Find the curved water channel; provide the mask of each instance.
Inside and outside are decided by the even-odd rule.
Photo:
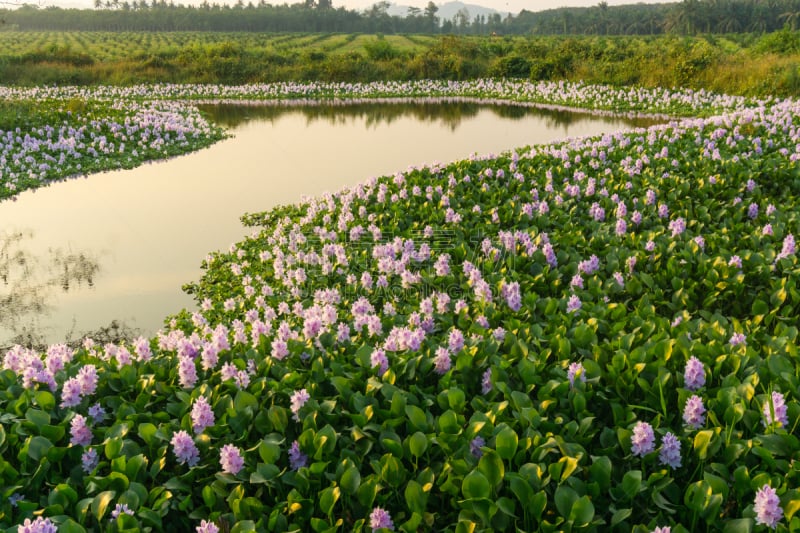
[[[227,248],[247,234],[238,217],[355,184],[373,176],[392,174],[413,165],[462,159],[472,154],[488,154],[567,137],[587,135],[652,124],[652,120],[602,116],[581,113],[461,102],[457,103],[326,105],[298,107],[222,105],[203,107],[213,120],[228,127],[233,136],[207,149],[191,154],[129,170],[103,173],[20,194],[16,200],[0,204],[0,347],[16,342],[54,343],[77,338],[115,323],[149,336],[163,326],[163,318],[195,303],[180,287],[199,278],[201,261],[209,251]]]

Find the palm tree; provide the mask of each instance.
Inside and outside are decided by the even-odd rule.
[[[796,11],[787,11],[778,16],[779,20],[784,20],[785,24],[789,24],[792,31],[795,31],[797,28],[797,23],[800,22],[800,10]]]
[[[665,30],[669,32],[692,34],[696,33],[696,24],[698,20],[698,0],[684,0],[670,11],[665,22]]]
[[[597,6],[599,9],[599,24],[602,29],[603,34],[607,35],[609,31],[609,26],[608,3],[605,1],[600,1]]]

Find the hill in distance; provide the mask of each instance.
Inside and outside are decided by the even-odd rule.
[[[501,12],[494,9],[475,4],[469,4],[456,0],[439,4],[435,2],[439,9],[436,14],[440,20],[452,20],[453,18],[460,9],[465,8],[468,10],[470,20],[472,20],[478,15],[482,15],[487,16],[493,14],[499,13],[504,17],[509,13]],[[394,4],[388,9],[388,15],[405,17],[410,6]]]

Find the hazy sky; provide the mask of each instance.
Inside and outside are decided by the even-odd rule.
[[[560,7],[583,7],[597,5],[600,0],[460,0],[464,3],[480,5],[500,11],[517,13],[523,9],[531,11],[538,11]],[[344,6],[350,8],[361,9],[374,4],[376,0],[334,0],[334,6]],[[427,6],[428,0],[393,0],[394,4],[422,7]],[[608,0],[608,5],[634,4],[644,0]],[[674,2],[680,0],[646,0],[647,3],[657,3]],[[448,0],[433,0],[438,6]]]
[[[567,6],[574,7],[597,5],[600,0],[460,0],[465,3],[480,5],[505,12],[517,13],[523,9],[535,11]],[[94,4],[93,0],[32,0],[36,3],[66,7],[90,7]],[[374,4],[378,0],[333,0],[334,7],[345,7],[349,9],[364,9]],[[427,6],[428,0],[391,0],[394,4],[422,7]],[[643,0],[607,0],[609,5],[631,4],[640,2]],[[175,0],[177,4],[200,4],[203,0]],[[292,4],[301,0],[266,0],[270,3],[277,4],[287,3]],[[680,0],[647,0],[647,3],[656,3],[675,2]],[[219,3],[228,3],[233,4],[237,0],[215,0]],[[443,4],[448,0],[434,0],[434,4]]]

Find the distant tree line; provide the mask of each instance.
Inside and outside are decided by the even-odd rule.
[[[0,29],[40,30],[131,31],[353,32],[372,33],[429,33],[489,35],[494,34],[549,35],[637,35],[757,32],[769,32],[786,27],[795,30],[800,26],[800,0],[684,0],[675,3],[610,6],[604,1],[587,8],[562,8],[536,12],[524,10],[516,15],[471,15],[465,7],[448,20],[437,16],[438,8],[432,1],[423,9],[411,7],[404,17],[389,15],[390,2],[383,0],[362,11],[333,7],[333,0],[305,0],[295,4],[271,5],[262,0],[257,2],[240,0],[234,5],[204,2],[198,6],[181,5],[170,0],[95,0],[95,9],[65,9],[57,7],[40,8],[29,4],[13,10],[0,10]]]

